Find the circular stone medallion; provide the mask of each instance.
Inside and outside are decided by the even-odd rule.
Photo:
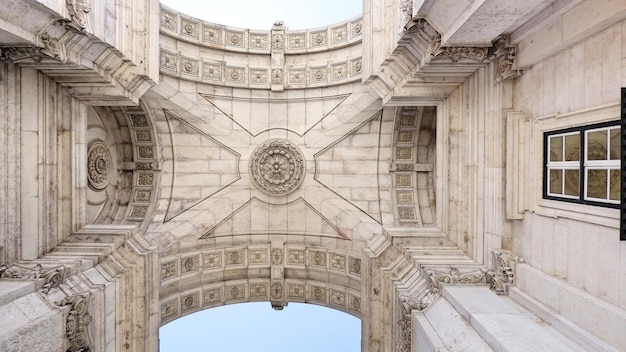
[[[100,141],[97,141],[90,146],[88,152],[88,180],[90,185],[97,190],[103,190],[109,183],[109,175],[111,167],[111,157],[107,145]]]
[[[281,139],[274,139],[265,142],[255,149],[250,159],[249,167],[252,180],[257,187],[262,191],[271,195],[283,195],[291,192],[298,188],[304,179],[305,169],[304,157],[298,147],[287,140]]]

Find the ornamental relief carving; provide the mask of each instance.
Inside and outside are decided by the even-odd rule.
[[[273,33],[271,37],[272,45],[272,49],[279,50],[284,49],[284,34],[280,33]]]
[[[89,184],[94,190],[102,190],[109,185],[109,177],[112,167],[112,162],[109,150],[105,143],[101,141],[96,141],[89,147],[88,154],[87,173]]]
[[[276,68],[271,70],[271,82],[274,84],[282,84],[284,81],[284,74],[283,69]]]
[[[83,32],[88,29],[88,14],[92,9],[91,5],[88,0],[66,0],[66,5],[70,21],[64,20],[62,21],[65,26],[70,28],[79,32]]]
[[[259,190],[271,195],[282,195],[290,193],[298,188],[304,179],[305,171],[305,165],[304,158],[298,147],[287,140],[281,139],[274,139],[261,144],[253,153],[250,159],[249,169],[252,180]]]
[[[474,60],[472,61],[482,62],[487,58],[488,48],[484,47],[442,47],[441,42],[441,36],[437,35],[430,43],[428,51],[430,60],[448,59],[455,63],[456,63],[463,59]]]
[[[91,294],[88,292],[68,296],[55,304],[61,307],[68,305],[71,306],[66,319],[66,325],[67,351],[69,352],[90,351],[92,347],[92,342],[89,329],[89,325],[93,319],[88,313]]]
[[[508,37],[499,37],[494,43],[494,48],[493,53],[490,58],[495,61],[495,70],[496,82],[515,79],[523,74],[523,70],[513,69],[513,66],[516,53],[516,47],[508,45]]]
[[[0,279],[36,280],[44,279],[44,284],[40,291],[46,295],[52,288],[57,287],[64,281],[66,270],[65,266],[60,266],[53,268],[45,269],[39,264],[35,264],[32,268],[16,264],[10,267],[0,267]]]

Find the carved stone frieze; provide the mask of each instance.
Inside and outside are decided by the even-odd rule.
[[[59,306],[71,306],[66,319],[66,336],[68,344],[67,352],[91,351],[92,343],[88,326],[93,319],[88,313],[89,307],[89,302],[91,294],[88,292],[75,294],[55,303]]]
[[[62,22],[65,27],[79,32],[83,32],[88,30],[88,15],[92,8],[89,0],[66,0],[66,5],[68,13],[70,20],[63,20]]]
[[[493,251],[495,270],[491,270],[486,273],[491,284],[491,288],[498,294],[506,294],[508,286],[515,283],[515,271],[514,273],[515,263],[520,263],[525,261],[524,258],[514,255],[511,251],[497,249]]]
[[[26,61],[31,61],[35,63],[40,63],[43,58],[51,58],[56,60],[60,59],[54,56],[55,54],[50,52],[46,49],[41,47],[33,46],[16,46],[14,47],[0,47],[0,60],[6,60],[15,62]]]
[[[495,80],[498,82],[514,79],[522,75],[523,70],[513,69],[516,52],[516,48],[514,46],[508,45],[508,37],[500,37],[493,43],[493,52],[490,58],[495,61]]]
[[[429,279],[431,284],[431,290],[435,293],[440,293],[440,284],[483,284],[487,283],[487,271],[483,269],[478,270],[466,273],[461,273],[458,268],[449,268],[449,271],[441,271],[433,269],[425,269],[424,272]]]
[[[15,264],[10,267],[0,267],[0,279],[38,280],[40,279],[44,279],[44,284],[40,291],[46,295],[52,288],[57,287],[64,281],[66,270],[65,266],[60,266],[52,268],[44,269],[40,264],[36,264],[32,267],[22,266],[24,265]]]
[[[443,59],[448,59],[455,63],[456,63],[463,59],[474,60],[472,61],[482,62],[487,58],[488,52],[488,48],[484,47],[442,47],[441,40],[441,36],[437,35],[431,42],[428,49],[430,62],[431,61]]]
[[[298,188],[304,179],[305,169],[304,157],[298,147],[287,140],[281,139],[274,139],[261,144],[253,153],[250,159],[249,168],[252,180],[257,187],[262,191],[271,195],[280,195],[287,194]]]

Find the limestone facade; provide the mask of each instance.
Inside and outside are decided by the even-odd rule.
[[[622,115],[620,88],[626,85],[626,2],[605,0],[364,0],[363,15],[327,27],[293,31],[279,21],[264,30],[235,28],[207,22],[159,5],[158,1],[6,0],[0,10],[0,202],[0,351],[158,351],[158,328],[192,312],[227,304],[262,300],[280,311],[289,302],[306,302],[344,311],[362,319],[362,351],[626,351],[626,241],[620,241],[620,208],[560,200],[544,196],[546,133],[601,123],[619,122]]]

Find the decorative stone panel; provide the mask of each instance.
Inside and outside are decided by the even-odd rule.
[[[348,272],[355,275],[361,276],[362,265],[361,264],[361,259],[359,258],[352,257],[348,257],[349,261]]]
[[[210,45],[221,45],[223,41],[223,32],[221,28],[210,26],[204,25],[203,28],[203,36],[202,38],[204,43]]]
[[[242,284],[237,284],[239,285],[234,285],[226,286],[225,292],[225,296],[227,301],[238,300],[244,300],[245,296],[245,286]]]
[[[244,265],[245,261],[244,250],[236,250],[234,251],[226,251],[225,254],[225,262],[226,266],[239,265]]]
[[[187,36],[195,39],[199,39],[199,23],[196,21],[191,20],[183,18],[181,20],[181,33],[183,36]]]
[[[327,35],[327,31],[325,30],[323,31],[311,32],[310,35],[310,40],[311,46],[312,48],[325,46],[328,44]]]
[[[169,261],[162,264],[161,265],[161,280],[166,280],[170,278],[177,277],[178,275],[178,261],[176,260],[172,260],[174,261]]]
[[[200,268],[199,257],[198,255],[194,255],[194,256],[182,258],[181,261],[181,274],[184,274],[193,272],[197,272]]]
[[[243,32],[231,31],[226,31],[226,40],[225,45],[228,46],[238,47],[243,48],[245,47],[244,38],[244,34]]]
[[[253,49],[264,50],[269,48],[268,43],[268,35],[264,33],[262,34],[250,33],[250,49]]]
[[[261,300],[265,300],[269,299],[269,294],[268,283],[264,282],[262,283],[250,283],[249,286],[249,298],[252,300],[256,299]]]
[[[312,250],[308,252],[308,264],[313,266],[326,267],[327,256],[325,251],[318,251]]]
[[[181,313],[185,313],[191,311],[196,310],[200,307],[199,292],[194,292],[194,293],[186,295],[181,296]]]
[[[267,264],[268,260],[267,249],[249,249],[248,252],[248,260],[249,264],[253,265],[256,264]]]
[[[336,270],[344,272],[346,268],[346,259],[345,255],[333,253],[330,253],[330,269]]]
[[[293,34],[288,34],[287,37],[287,48],[290,49],[301,49],[306,47],[306,35],[303,33],[295,33]]]
[[[213,288],[207,289],[203,291],[204,303],[205,306],[213,305],[213,304],[222,302],[222,288],[220,287],[216,287],[218,288]]]
[[[327,293],[326,288],[317,286],[310,286],[309,289],[309,300],[317,302],[325,303],[327,298],[326,295]]]

